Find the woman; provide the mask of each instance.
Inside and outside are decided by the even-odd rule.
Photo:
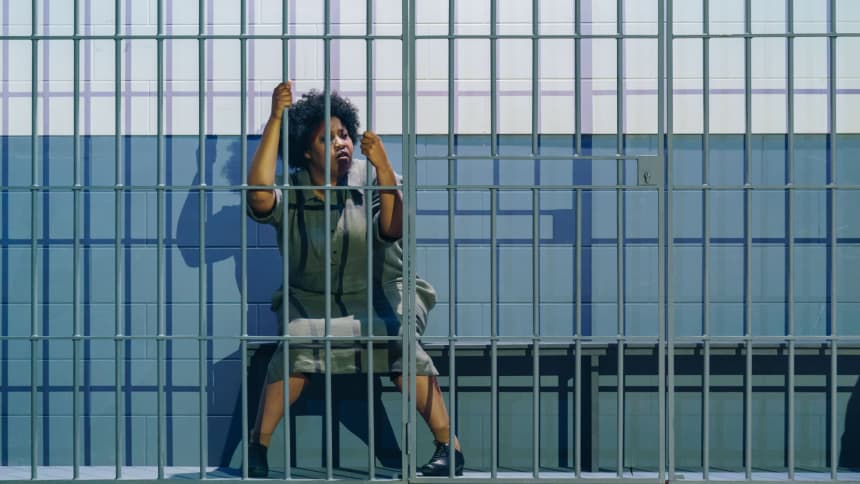
[[[275,225],[281,243],[284,230],[289,242],[289,285],[286,298],[289,305],[289,335],[294,336],[323,336],[325,332],[325,239],[331,237],[330,333],[339,336],[368,335],[371,325],[375,336],[400,335],[403,313],[402,248],[402,196],[397,188],[369,192],[359,188],[330,191],[331,210],[330,233],[325,232],[324,190],[248,190],[249,216],[259,222]],[[374,132],[364,132],[359,148],[373,167],[368,174],[365,161],[353,161],[353,148],[358,136],[358,110],[346,99],[331,93],[330,152],[326,154],[324,94],[312,90],[293,105],[290,82],[278,84],[272,95],[272,111],[249,169],[247,181],[250,186],[273,186],[275,181],[283,112],[288,112],[290,185],[307,186],[337,185],[358,187],[371,185],[396,187],[397,179],[380,138]],[[438,372],[426,352],[416,344],[416,407],[431,429],[436,441],[436,453],[420,471],[425,475],[448,475],[450,462],[449,418],[436,378]],[[264,477],[268,471],[266,452],[272,434],[284,413],[283,349],[280,345],[269,366],[259,411],[249,447],[249,476]],[[343,344],[332,343],[331,373],[383,372],[390,374],[395,385],[402,391],[401,349],[398,343],[385,344],[370,363],[356,343]],[[304,341],[290,345],[289,404],[296,401],[312,374],[326,372],[323,344]],[[425,280],[417,279],[416,316],[419,335],[424,331],[427,315],[435,303],[435,291]],[[373,310],[368,315],[367,288],[367,230],[373,230]],[[455,438],[454,466],[457,476],[462,473],[464,459]],[[282,316],[284,296],[283,287],[273,297],[272,309]],[[288,221],[283,221],[284,196],[289,204]],[[365,203],[372,203],[372,220],[367,221]],[[330,180],[325,179],[326,163],[330,163]]]

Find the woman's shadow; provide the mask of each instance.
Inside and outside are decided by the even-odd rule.
[[[860,378],[858,378],[847,403],[844,428],[841,438],[841,443],[839,461],[839,467],[847,469],[856,472],[860,471]]]
[[[241,365],[240,342],[236,341],[237,350],[209,365],[208,457],[210,464],[228,468],[239,450],[242,438]],[[239,191],[208,191],[204,197],[205,263],[207,278],[208,334],[238,334],[239,321],[235,321],[235,327],[213,332],[213,281],[216,264],[232,261],[236,294],[241,290],[242,277],[240,237],[242,214]],[[282,282],[281,265],[273,227],[257,224],[248,218],[247,282],[247,318],[249,335],[277,335],[274,315],[268,308],[270,295]],[[367,379],[359,376],[337,377],[333,387],[334,440],[339,441],[338,429],[341,423],[367,445],[369,440]],[[212,186],[240,186],[244,178],[241,162],[241,144],[239,138],[208,136],[206,140],[205,158],[206,184]],[[184,263],[191,268],[199,268],[201,264],[199,245],[200,208],[200,191],[190,190],[177,220],[176,241]],[[400,468],[401,452],[382,401],[382,381],[377,376],[374,381],[374,452],[379,463],[388,468]],[[247,372],[248,428],[253,428],[267,368],[276,345],[272,342],[250,342]],[[295,417],[305,415],[324,416],[324,390],[321,378],[315,378],[290,410],[291,428],[296,430]],[[249,137],[247,145],[249,163],[260,137]],[[293,461],[290,465],[296,466],[296,431],[290,437]],[[340,461],[339,446],[334,445],[334,465]],[[199,186],[201,177],[198,170],[190,184]],[[320,449],[320,462],[325,462],[324,450]],[[194,164],[199,168],[199,149]]]

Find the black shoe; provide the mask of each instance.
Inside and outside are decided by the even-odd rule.
[[[262,478],[268,476],[267,447],[266,447],[259,443],[252,442],[248,444],[248,476],[254,478]]]
[[[436,441],[436,450],[428,463],[419,469],[423,476],[448,476],[450,463],[450,446],[446,443],[441,443]],[[455,475],[460,477],[463,473],[464,463],[464,457],[461,451],[455,449]]]

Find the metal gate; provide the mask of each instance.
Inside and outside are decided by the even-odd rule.
[[[591,19],[597,1],[573,0],[563,14],[555,3],[533,0],[519,31],[500,12],[503,0],[488,0],[482,28],[462,29],[456,15],[468,2],[401,1],[399,30],[381,32],[374,20],[397,2],[364,2],[364,33],[333,31],[333,0],[322,0],[320,32],[300,32],[293,24],[294,2],[280,2],[280,32],[250,32],[249,0],[240,0],[238,31],[224,34],[213,29],[213,0],[196,2],[196,32],[175,33],[165,21],[168,1],[154,0],[152,32],[136,33],[122,17],[133,5],[115,0],[112,32],[95,33],[79,16],[94,9],[88,0],[73,0],[69,32],[50,32],[49,1],[31,0],[29,34],[11,22],[11,2],[4,2],[3,333],[1,480],[247,479],[250,368],[261,343],[301,344],[301,337],[255,333],[249,318],[249,251],[265,247],[246,221],[245,182],[212,183],[217,144],[206,132],[212,113],[211,56],[216,40],[238,44],[238,167],[247,174],[250,117],[249,44],[260,40],[280,43],[281,79],[292,79],[296,41],[321,43],[323,90],[332,92],[333,47],[344,40],[364,43],[364,127],[377,128],[378,67],[395,59],[376,55],[380,42],[399,43],[401,135],[388,138],[400,153],[404,204],[403,267],[405,331],[401,336],[364,335],[359,339],[371,356],[375,343],[400,340],[410,364],[404,376],[411,391],[399,394],[372,374],[366,374],[366,468],[344,470],[340,423],[337,384],[327,372],[320,389],[319,466],[295,471],[296,433],[306,439],[308,425],[288,416],[271,459],[283,462],[282,480],[443,481],[416,473],[430,450],[425,426],[416,412],[414,348],[420,341],[436,359],[451,421],[449,437],[463,440],[469,481],[707,481],[746,482],[857,480],[857,422],[858,326],[853,321],[860,299],[855,289],[859,227],[851,212],[860,181],[854,166],[857,127],[850,109],[857,77],[842,64],[857,34],[857,8],[847,1],[738,1],[739,13],[719,2],[615,0],[612,18]],[[195,182],[181,183],[165,106],[170,42],[196,43],[197,161]],[[93,136],[82,128],[82,56],[96,42],[112,43],[114,123],[110,155],[113,181],[94,175]],[[124,53],[134,42],[154,43],[154,142],[147,176],[131,175],[134,139],[121,129],[131,110],[130,60]],[[212,407],[219,407],[214,354],[221,343],[238,345],[238,391],[238,467],[211,463]],[[72,119],[68,176],[54,176],[52,143],[64,142],[48,130],[48,45],[70,43]],[[209,257],[228,246],[235,252],[239,332],[220,334],[212,328],[219,302]],[[177,287],[173,251],[196,252],[195,330],[179,331]],[[211,249],[214,197],[238,197],[237,240]],[[433,331],[416,335],[416,275],[429,273],[440,294]],[[111,251],[109,314],[94,316],[92,248],[102,244]],[[487,46],[485,88],[463,88],[461,43]],[[132,331],[135,268],[151,276],[150,330]],[[178,192],[196,203],[197,237],[184,247],[174,232],[173,201]],[[554,90],[541,60],[551,60],[556,41],[572,47],[570,87]],[[378,469],[379,420],[396,421],[399,469]],[[784,77],[757,77],[758,43],[779,42],[785,54]],[[25,145],[9,135],[15,96],[29,99],[31,121]],[[29,45],[30,79],[26,95],[16,95],[8,60]],[[758,129],[754,117],[773,109],[765,96],[784,96],[786,130]],[[112,236],[92,236],[93,199],[112,202]],[[195,409],[184,422],[197,438],[184,440],[174,410],[182,392],[195,394]],[[131,205],[148,198],[154,226],[135,239]],[[97,429],[113,426],[109,466],[91,455]],[[734,78],[721,75],[714,49],[732,49],[744,63]],[[178,348],[196,355],[187,390],[176,390]],[[52,235],[48,206],[68,210],[70,241]],[[550,134],[541,121],[554,111],[568,112],[572,130]],[[826,55],[825,87],[806,64],[819,40]],[[597,82],[592,56],[614,51],[614,73]],[[92,351],[103,351],[109,390],[95,388]],[[151,432],[151,456],[135,456],[129,435]],[[655,58],[654,71],[627,76],[631,59],[646,54]],[[15,239],[12,214],[28,205],[27,237]],[[599,112],[614,110],[614,128],[598,134],[590,124]],[[499,121],[511,112],[528,119],[515,136],[505,131]],[[692,102],[701,114],[701,128],[675,123]],[[133,362],[155,366],[145,385],[131,380]],[[323,341],[328,362],[338,337],[331,334],[329,300]],[[825,105],[823,123],[798,119],[814,103]],[[111,401],[111,409],[94,419],[91,403],[99,392]],[[513,64],[524,74],[502,88],[501,64]],[[440,110],[444,132],[421,128],[432,109]],[[457,129],[464,118],[488,120],[473,136]],[[566,30],[545,29],[542,18],[570,15]],[[182,462],[175,450],[194,441],[197,463]],[[68,459],[50,447],[68,430]],[[20,160],[30,160],[27,181],[10,174]],[[65,245],[68,267],[65,275],[52,247]],[[54,284],[67,285],[68,300],[51,300]],[[731,133],[713,126],[734,115],[739,123]],[[591,105],[594,95],[615,99],[605,111]],[[140,245],[155,253],[142,263],[131,258]],[[67,428],[49,417],[69,405]],[[633,111],[654,130],[628,127]],[[51,325],[63,310],[70,311],[68,328]],[[469,97],[486,99],[486,112],[462,101]],[[18,297],[14,281],[28,281],[29,294]],[[516,110],[501,104],[515,96],[527,100]],[[330,194],[341,188],[326,186],[325,212],[333,210]],[[420,70],[445,72],[434,85]],[[154,410],[135,421],[137,404]],[[784,8],[782,21],[768,16],[775,7]],[[289,287],[287,262],[282,263],[283,285]],[[331,261],[331,238],[326,240],[326,267]]]

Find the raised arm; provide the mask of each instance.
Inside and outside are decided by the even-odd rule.
[[[399,189],[379,190],[380,205],[379,216],[379,230],[381,235],[388,239],[400,239],[402,235],[402,195]],[[376,169],[378,187],[397,186],[397,177],[389,161],[382,142],[378,135],[371,131],[366,131],[361,140],[361,151]]]
[[[276,167],[283,116],[292,103],[291,82],[287,81],[278,85],[273,91],[272,100],[272,110],[266,125],[260,142],[253,157],[247,177],[247,184],[253,186],[272,186],[275,182]],[[257,214],[265,214],[271,212],[274,206],[275,199],[273,189],[248,190],[247,194],[249,206]]]

